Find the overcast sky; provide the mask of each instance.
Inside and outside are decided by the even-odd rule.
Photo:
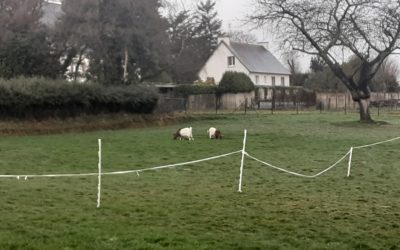
[[[223,21],[223,26],[224,30],[228,30],[230,25],[233,30],[239,29],[243,29],[243,22],[245,21],[246,17],[251,11],[252,7],[251,6],[251,0],[231,1],[233,0],[216,0],[216,6],[219,16]]]

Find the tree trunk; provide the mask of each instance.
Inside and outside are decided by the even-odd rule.
[[[123,69],[124,69],[123,74],[123,79],[126,84],[128,81],[128,51],[127,47],[125,47],[124,56],[125,56],[124,60],[124,64]]]
[[[369,108],[370,100],[369,98],[367,99],[361,99],[357,101],[359,105],[360,109],[360,122],[368,123],[372,123],[373,121],[370,115]]]
[[[74,71],[74,81],[76,81],[79,74],[79,68],[82,63],[83,57],[83,51],[80,51],[78,61],[76,63]]]

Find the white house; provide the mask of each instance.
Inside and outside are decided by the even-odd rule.
[[[255,85],[256,87],[275,86],[290,86],[290,71],[284,67],[273,54],[269,51],[267,43],[253,44],[247,44],[232,42],[228,37],[218,38],[218,45],[216,49],[199,72],[198,76],[203,81],[211,80],[212,78],[217,85],[226,71],[231,71],[242,72],[248,75]]]

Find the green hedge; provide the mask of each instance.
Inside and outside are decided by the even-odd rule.
[[[246,74],[238,72],[225,72],[218,86],[207,85],[195,84],[186,84],[177,86],[174,91],[177,95],[181,96],[186,97],[190,95],[211,94],[235,93],[248,92],[252,92],[255,88],[253,83],[251,80]]]
[[[217,87],[216,86],[204,85],[199,85],[185,84],[181,84],[183,85],[178,85],[174,90],[177,95],[185,97],[186,97],[190,95],[211,94],[215,94],[216,92]]]
[[[152,87],[135,85],[113,86],[106,86],[93,83],[71,83],[66,81],[56,80],[50,80],[38,78],[19,78],[8,80],[0,80],[0,118],[6,118],[10,117],[17,118],[38,118],[57,117],[61,118],[75,116],[82,114],[92,114],[118,112],[141,113],[151,113],[156,105],[158,99],[158,95],[156,89]]]
[[[249,92],[253,91],[255,88],[253,83],[249,77],[246,74],[238,72],[225,72],[219,84],[218,88],[218,92],[221,93],[232,93]]]

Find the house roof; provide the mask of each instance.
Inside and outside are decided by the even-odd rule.
[[[255,73],[264,73],[281,74],[288,75],[290,74],[289,70],[285,68],[273,54],[262,45],[247,44],[231,42],[228,46],[232,51],[250,72]]]

